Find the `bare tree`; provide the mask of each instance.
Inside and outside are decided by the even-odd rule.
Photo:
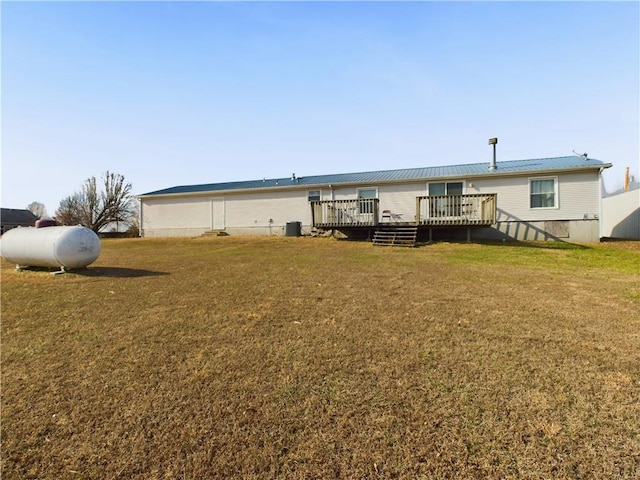
[[[62,225],[85,225],[85,220],[82,213],[83,212],[82,203],[83,203],[82,194],[77,192],[70,196],[63,199],[55,213],[55,220]]]
[[[46,209],[44,204],[40,202],[35,201],[31,203],[27,206],[27,210],[34,214],[36,217],[41,218],[45,217],[47,213]]]
[[[128,236],[133,237],[138,237],[140,234],[140,207],[138,202],[132,202],[133,206],[132,207],[130,219],[128,223],[128,227],[127,232]]]
[[[99,190],[96,178],[92,177],[86,180],[81,191],[63,199],[55,215],[57,221],[62,224],[71,225],[79,224],[98,232],[111,223],[116,222],[128,223],[131,217],[133,209],[133,204],[131,196],[131,183],[125,183],[124,176],[107,171],[102,176],[102,190]]]

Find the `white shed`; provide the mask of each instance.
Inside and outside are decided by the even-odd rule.
[[[602,203],[602,237],[620,239],[640,240],[640,184],[637,188],[624,192],[619,193],[603,198]]]

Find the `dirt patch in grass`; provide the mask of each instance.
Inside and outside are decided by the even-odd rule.
[[[437,244],[416,249],[376,248],[367,243],[339,242],[331,239],[226,237],[208,239],[104,240],[101,257],[87,271],[52,277],[47,271],[17,271],[2,261],[2,477],[7,479],[328,478],[634,478],[640,475],[640,341],[638,252],[615,243],[585,246]]]

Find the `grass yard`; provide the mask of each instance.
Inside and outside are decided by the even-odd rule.
[[[505,245],[443,243],[414,249],[376,248],[365,242],[342,242],[331,239],[221,237],[204,239],[104,240],[101,257],[85,271],[54,276],[43,270],[17,272],[4,259],[1,265],[2,479],[390,479],[487,478],[514,479],[639,478],[640,472],[640,253],[637,243],[575,245],[558,243]]]

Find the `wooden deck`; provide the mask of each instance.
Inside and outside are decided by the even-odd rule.
[[[488,226],[496,223],[496,194],[472,194],[466,195],[420,196],[416,197],[416,207],[413,221],[398,221],[399,216],[381,206],[378,199],[330,200],[311,202],[312,216],[312,226],[317,228],[332,229],[359,227],[374,227],[381,225],[452,226]]]
[[[358,227],[357,226],[367,227],[379,225],[379,199],[357,199],[355,200],[343,200],[315,201],[311,202],[312,216],[312,226],[320,228]]]
[[[437,226],[488,226],[496,223],[496,194],[471,194],[465,195],[421,196],[416,198],[416,217],[418,225]]]

